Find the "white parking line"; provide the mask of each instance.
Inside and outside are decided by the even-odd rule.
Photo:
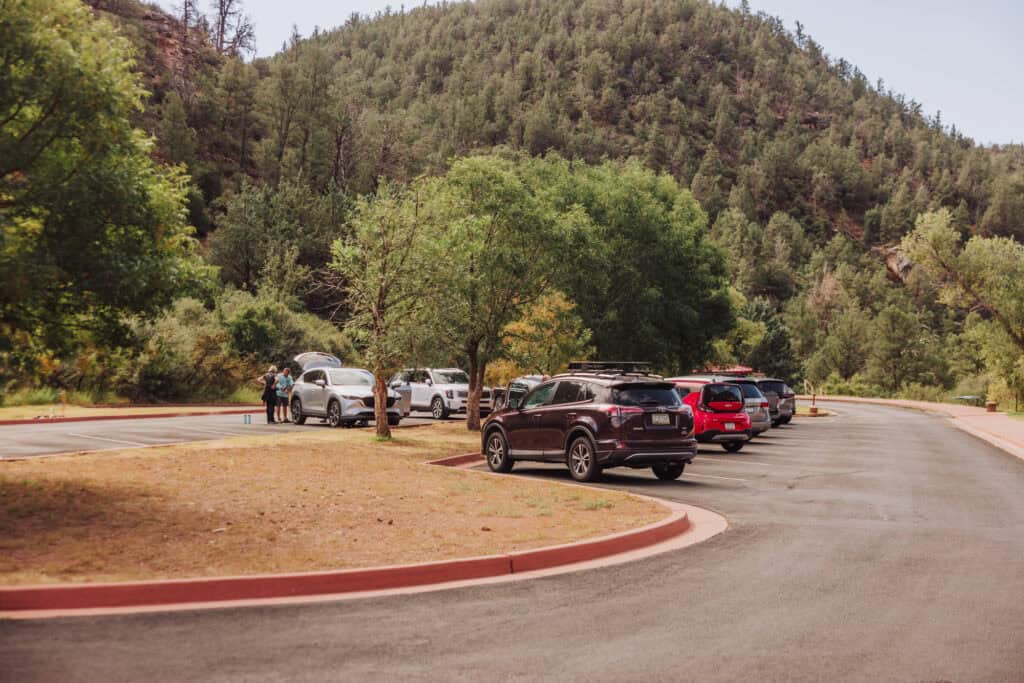
[[[112,443],[128,445],[138,447],[143,447],[153,445],[144,443],[109,438],[69,432],[67,436],[90,439],[108,442]]]
[[[744,460],[728,460],[712,457],[699,457],[695,459],[701,462],[709,462],[721,464],[750,464],[770,467],[773,464],[756,461],[743,459]]]
[[[232,436],[236,436],[245,435],[245,432],[240,432],[205,428],[189,427],[175,426],[174,429],[180,431],[190,432],[204,434],[214,434]]]
[[[693,476],[716,479],[736,481],[747,482],[752,480],[730,477],[725,477],[712,475],[700,474],[694,473],[687,470],[683,476]]]

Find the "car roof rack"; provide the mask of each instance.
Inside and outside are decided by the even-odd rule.
[[[628,361],[573,361],[568,364],[568,372],[557,376],[589,374],[601,377],[612,378],[626,376],[634,376],[655,379],[662,379],[661,375],[656,374],[652,371],[650,362]]]

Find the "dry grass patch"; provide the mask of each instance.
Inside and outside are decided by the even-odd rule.
[[[397,431],[394,442],[377,442],[369,430],[312,430],[300,435],[251,438],[0,463],[0,584],[18,584],[63,581],[102,581],[321,570],[440,560],[521,550],[573,541],[637,527],[665,517],[668,510],[652,502],[616,492],[573,487],[511,476],[496,476],[421,464],[425,460],[478,450],[478,437],[458,422]]]

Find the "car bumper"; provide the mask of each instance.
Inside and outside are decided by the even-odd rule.
[[[450,413],[466,413],[468,408],[468,399],[458,398],[453,399],[446,399],[446,404]],[[491,405],[489,400],[485,402],[482,400],[479,408],[481,415],[488,415],[491,411]]]
[[[375,415],[374,409],[363,406],[351,407],[342,411],[342,418],[346,420],[370,420],[374,419]],[[386,409],[388,417],[402,417],[402,410],[397,404]]]
[[[752,430],[742,430],[725,432],[716,430],[709,430],[697,435],[697,440],[702,443],[744,442],[752,438]]]
[[[599,445],[607,450],[598,450],[598,461],[602,467],[613,467],[622,466],[639,468],[666,463],[689,463],[697,454],[697,442],[693,438],[655,445],[649,445],[618,441]]]

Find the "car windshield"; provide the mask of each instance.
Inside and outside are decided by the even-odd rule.
[[[369,372],[364,370],[352,369],[330,369],[329,374],[332,385],[344,385],[373,386],[374,382],[374,376]]]
[[[714,385],[708,385],[705,389],[705,400],[707,403],[718,402],[742,402],[743,398],[742,393],[739,387],[735,385],[712,384]]]
[[[656,406],[677,407],[681,405],[680,398],[673,385],[622,385],[614,388],[612,392],[612,402],[618,405],[629,406]]]
[[[468,376],[466,373],[460,370],[434,370],[434,375],[436,383],[441,384],[469,384]]]

